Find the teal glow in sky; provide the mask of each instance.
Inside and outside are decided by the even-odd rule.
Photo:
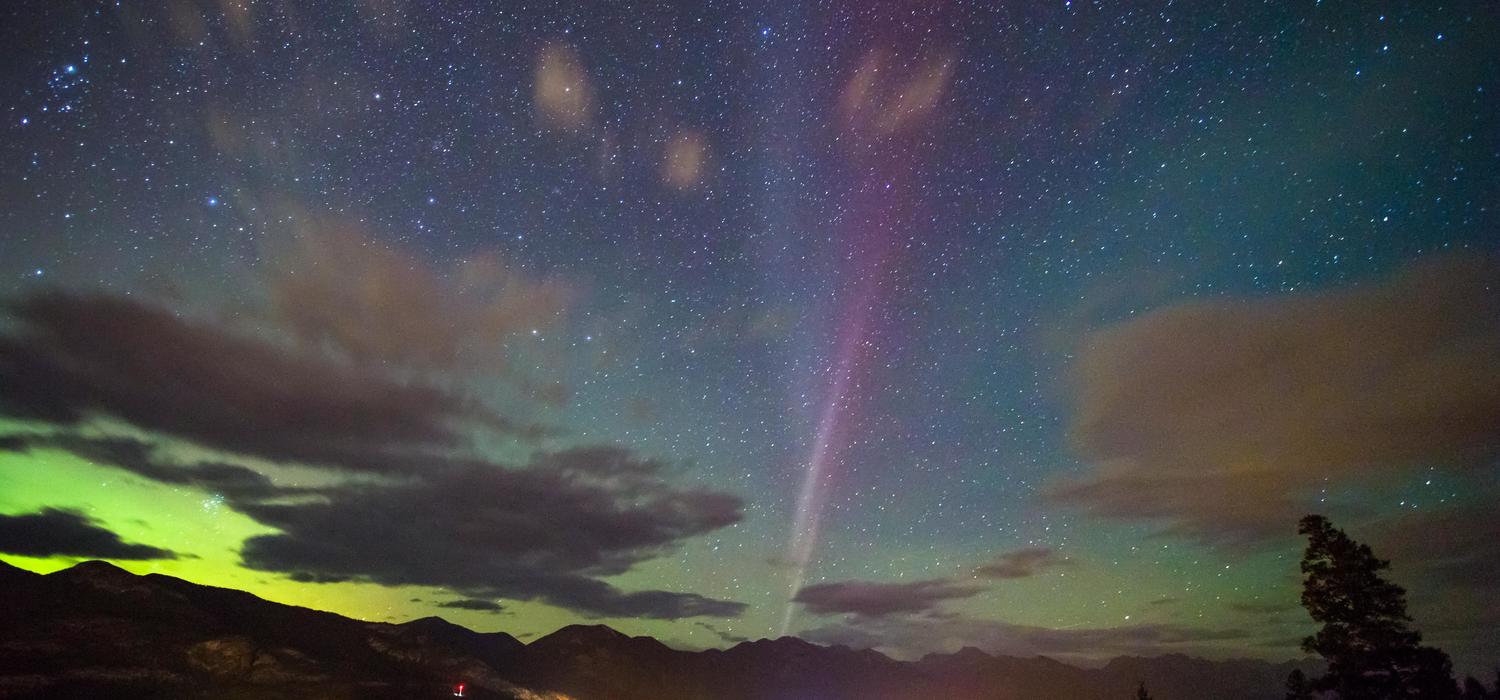
[[[174,11],[109,3],[16,2],[4,8],[0,118],[0,536],[0,557],[38,571],[92,557],[369,619],[444,618],[527,637],[587,619],[694,648],[788,633],[913,656],[972,644],[992,652],[1080,659],[1163,652],[1288,659],[1312,624],[1297,606],[1298,517],[1319,511],[1391,560],[1421,629],[1465,670],[1494,663],[1500,524],[1488,507],[1500,493],[1500,111],[1500,11],[1491,3],[814,3],[423,6],[396,1],[295,5],[181,3]]]

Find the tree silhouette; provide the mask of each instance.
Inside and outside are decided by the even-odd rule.
[[[1308,515],[1301,520],[1298,532],[1309,539],[1301,565],[1304,583],[1301,601],[1314,621],[1324,625],[1316,634],[1303,639],[1303,650],[1321,655],[1328,663],[1327,673],[1310,684],[1313,691],[1333,691],[1340,699],[1379,700],[1398,698],[1450,698],[1458,696],[1447,655],[1436,648],[1421,646],[1421,633],[1409,628],[1404,589],[1382,577],[1390,562],[1377,558],[1368,546],[1354,541],[1320,515]]]
[[[1138,683],[1137,692],[1135,696],[1135,700],[1152,700],[1152,697],[1147,690],[1143,681]]]
[[[1480,700],[1484,700],[1491,697],[1483,683],[1471,675],[1466,677],[1463,686],[1463,690],[1462,697],[1466,700],[1475,699]]]
[[[1299,669],[1294,669],[1289,675],[1286,683],[1287,689],[1285,700],[1313,700],[1312,687],[1305,674]]]

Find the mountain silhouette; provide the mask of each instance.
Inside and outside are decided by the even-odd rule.
[[[45,576],[0,563],[0,698],[231,698],[247,700],[306,698],[450,698],[453,685],[464,682],[467,697],[536,700],[971,700],[1102,700],[1127,697],[1141,680],[1162,700],[1212,697],[1224,700],[1276,699],[1290,669],[1320,670],[1307,662],[1211,661],[1182,656],[1116,659],[1100,669],[1083,669],[1050,659],[994,656],[972,647],[905,663],[874,651],[816,645],[794,637],[744,642],[726,650],[680,651],[649,637],[633,637],[602,625],[571,625],[525,644],[506,633],[479,633],[432,616],[400,624],[359,621],[330,613],[270,602],[243,591],[201,585],[158,574],[137,576],[105,562],[89,561]]]

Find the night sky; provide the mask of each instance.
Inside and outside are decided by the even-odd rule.
[[[93,557],[375,621],[434,616],[527,639],[574,622],[599,622],[691,649],[788,634],[912,656],[961,648],[1089,661],[1126,653],[1291,658],[1312,624],[1299,606],[1297,518],[1318,511],[1393,562],[1392,578],[1409,588],[1415,624],[1465,671],[1500,661],[1500,515],[1500,6],[1493,2],[898,2],[561,4],[177,0],[159,3],[21,1],[0,8],[0,555],[39,572]]]

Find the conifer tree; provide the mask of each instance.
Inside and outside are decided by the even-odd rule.
[[[1301,565],[1303,584],[1302,603],[1314,621],[1323,626],[1316,634],[1303,639],[1303,650],[1321,655],[1328,663],[1328,673],[1312,682],[1312,691],[1333,691],[1342,700],[1385,700],[1389,698],[1452,698],[1458,694],[1447,655],[1438,649],[1421,645],[1421,634],[1409,628],[1404,589],[1383,577],[1390,563],[1376,557],[1368,546],[1354,541],[1319,514],[1302,518],[1298,532],[1309,539]]]
[[[1313,697],[1311,685],[1306,676],[1300,669],[1294,669],[1289,675],[1287,681],[1287,691],[1285,696],[1285,700],[1312,700]]]

